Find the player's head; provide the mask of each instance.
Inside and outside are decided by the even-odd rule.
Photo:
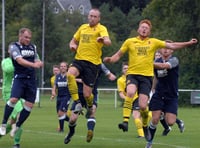
[[[99,23],[100,19],[100,16],[101,14],[99,10],[100,9],[94,8],[90,10],[88,16],[88,20],[89,24],[91,27],[95,26]]]
[[[128,63],[127,62],[123,62],[122,65],[122,73],[125,74],[126,74],[126,73],[128,69]]]
[[[171,49],[165,48],[163,48],[160,50],[163,57],[167,57],[171,55],[173,52],[173,50]],[[173,43],[173,41],[169,40],[165,40],[165,42],[169,43]]]
[[[68,63],[66,62],[61,62],[60,65],[60,72],[62,73],[66,73],[68,69]]]
[[[31,41],[32,35],[32,33],[30,29],[26,28],[21,28],[19,31],[19,40],[20,44],[25,45],[29,45]]]
[[[139,24],[138,30],[137,31],[139,35],[141,38],[145,38],[149,36],[151,32],[152,26],[151,21],[147,19],[143,19],[145,20],[141,20]]]
[[[59,65],[53,65],[53,74],[56,75],[60,73],[60,69]]]
[[[161,53],[159,49],[157,52],[156,50],[155,56],[155,60],[161,57]]]

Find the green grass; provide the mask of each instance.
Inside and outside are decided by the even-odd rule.
[[[49,100],[49,96],[42,96],[41,98],[40,107],[36,104],[30,116],[23,126],[24,131],[23,132],[21,142],[21,148],[66,148],[64,147],[72,148],[122,148],[127,147],[144,148],[146,143],[144,139],[136,139],[137,133],[131,117],[129,124],[129,132],[124,133],[116,127],[122,120],[122,109],[119,101],[117,109],[114,106],[114,101],[113,94],[109,93],[101,93],[97,112],[96,121],[97,121],[93,140],[89,143],[86,142],[86,135],[87,131],[86,124],[86,120],[84,116],[80,116],[77,124],[76,131],[75,135],[73,137],[71,142],[66,146],[63,142],[64,138],[68,130],[67,123],[65,125],[65,132],[60,134],[56,132],[56,130],[58,123],[55,108],[55,101],[53,102]],[[199,108],[179,108],[179,118],[184,120],[186,128],[185,133],[180,133],[177,125],[172,126],[172,130],[167,137],[160,136],[163,129],[159,124],[156,134],[154,142],[153,148],[198,148],[200,144],[199,136],[200,132],[199,124],[200,122],[199,112]],[[13,144],[13,140],[7,135],[0,139],[0,148],[10,148]],[[2,119],[4,103],[1,99],[0,102],[0,119]]]

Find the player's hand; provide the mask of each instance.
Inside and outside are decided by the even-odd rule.
[[[51,95],[50,100],[53,101],[55,97],[54,95]]]
[[[39,61],[36,61],[34,64],[34,68],[39,68],[43,66],[43,62]]]
[[[102,37],[98,37],[97,39],[97,43],[98,42],[104,43],[104,38]]]
[[[190,41],[191,44],[195,44],[199,41],[195,38],[194,38],[190,40]]]
[[[71,45],[70,46],[70,50],[76,52],[78,46],[75,44]]]
[[[107,63],[111,63],[111,57],[105,57],[103,60],[103,62]]]

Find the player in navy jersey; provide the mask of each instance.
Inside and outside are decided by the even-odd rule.
[[[168,133],[172,130],[170,126],[166,123],[164,116],[164,112],[162,112],[160,118],[160,122],[162,125],[164,129],[162,133],[163,136],[167,136]],[[184,123],[183,121],[177,118],[176,119],[176,124],[177,124],[179,129],[181,133],[183,133],[185,128]],[[161,59],[161,55],[160,51],[157,51],[155,54],[155,60],[159,59],[160,57]],[[152,90],[152,95],[155,91],[156,80],[155,78],[153,83]]]
[[[95,113],[96,113],[98,98],[98,91],[97,89],[98,85],[98,81],[101,74],[103,73],[107,76],[109,80],[114,81],[116,78],[116,76],[112,73],[110,71],[104,64],[102,64],[98,67],[100,68],[99,76],[98,74],[97,80],[94,86],[92,93],[94,96],[92,108],[92,112],[90,114],[86,114],[87,121],[87,125],[88,133],[87,131],[86,141],[89,142],[92,140],[94,132],[94,130],[96,122]],[[74,135],[75,131],[76,122],[78,118],[78,114],[74,114],[72,111],[69,122],[69,132],[66,136],[64,140],[64,143],[67,144],[71,141],[71,137]],[[84,99],[83,88],[83,83],[81,78],[77,78],[76,81],[77,81],[78,89],[79,98],[81,102],[81,105],[87,109],[88,108],[86,100]],[[75,107],[76,103],[73,103],[72,106],[71,110],[73,110]]]
[[[71,96],[70,95],[68,87],[67,73],[68,65],[66,62],[61,62],[60,65],[60,73],[56,75],[54,85],[52,89],[52,95],[51,100],[52,98],[53,100],[57,93],[57,95],[56,110],[58,115],[59,123],[59,132],[63,132],[64,130],[64,122],[69,120],[69,118],[66,114],[70,101]]]
[[[18,42],[13,43],[10,47],[10,55],[11,55],[14,67],[14,76],[11,93],[11,96],[5,106],[3,120],[2,119],[2,124],[0,128],[0,135],[5,135],[6,133],[6,125],[9,117],[12,112],[15,105],[21,97],[25,100],[24,106],[17,121],[15,126],[13,126],[13,128],[10,133],[11,137],[15,137],[14,136],[16,132],[26,120],[30,114],[34,104],[36,97],[36,81],[35,68],[40,68],[43,66],[43,62],[41,62],[39,58],[36,50],[36,46],[33,44],[31,42],[32,33],[30,29],[26,28],[21,28],[19,31],[19,38]]]
[[[179,61],[177,57],[172,56],[173,50],[165,48],[163,48],[160,50],[162,57],[155,60],[154,65],[155,71],[154,69],[155,75],[155,77],[157,82],[155,88],[155,92],[152,97],[150,101],[149,108],[152,112],[152,119],[150,123],[149,130],[151,134],[151,138],[148,142],[146,146],[146,148],[151,148],[152,142],[156,131],[157,125],[159,122],[162,112],[164,112],[165,118],[165,120],[169,126],[172,126],[176,121],[178,106],[178,87],[179,67]]]

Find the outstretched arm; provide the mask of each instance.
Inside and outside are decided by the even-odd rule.
[[[75,38],[72,38],[72,39],[69,44],[70,50],[75,52],[77,50],[78,44],[78,40],[77,42]]]
[[[122,50],[118,50],[113,56],[109,57],[105,57],[103,60],[104,62],[109,63],[114,63],[118,61],[123,55],[124,54],[120,51]]]
[[[166,47],[170,49],[175,50],[189,46],[196,44],[198,41],[198,40],[194,38],[189,41],[187,42],[171,42],[173,43],[166,42]]]

